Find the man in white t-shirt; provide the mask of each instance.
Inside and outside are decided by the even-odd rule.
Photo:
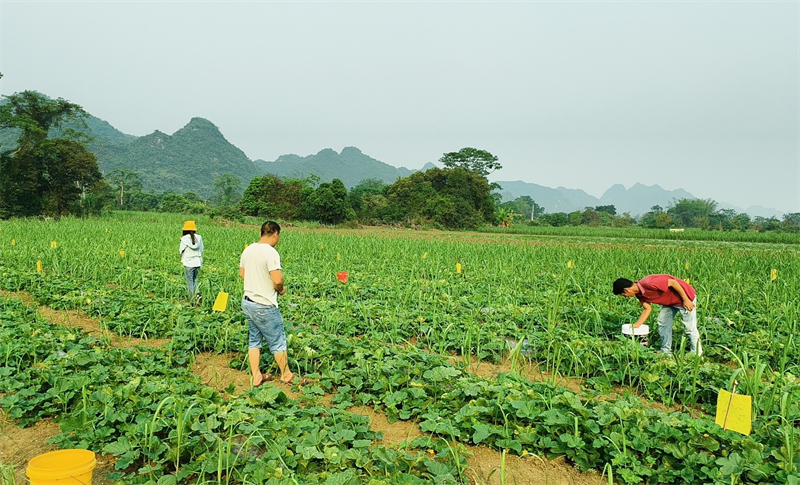
[[[263,374],[260,370],[261,348],[265,340],[281,372],[280,381],[289,385],[295,376],[288,367],[287,343],[283,321],[278,306],[278,296],[286,293],[279,254],[275,249],[280,237],[280,226],[275,221],[266,221],[261,228],[261,236],[258,242],[247,246],[240,257],[240,276],[244,281],[244,295],[241,306],[248,320],[249,330],[248,356],[255,388],[273,377],[268,374]]]

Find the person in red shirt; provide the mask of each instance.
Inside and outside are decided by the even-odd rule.
[[[690,342],[690,350],[698,355],[702,355],[702,348],[697,327],[696,308],[696,290],[686,282],[673,276],[664,274],[654,274],[635,282],[624,278],[617,279],[613,284],[613,293],[620,296],[637,298],[643,307],[643,311],[635,323],[634,328],[641,326],[648,318],[652,311],[651,303],[663,306],[657,318],[662,347],[661,351],[668,354],[672,354],[672,325],[676,314],[680,313],[685,330]]]

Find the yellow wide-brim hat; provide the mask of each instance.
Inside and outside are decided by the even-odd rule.
[[[183,228],[183,231],[197,231],[195,221],[185,221]]]

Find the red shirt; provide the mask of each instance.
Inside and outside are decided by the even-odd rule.
[[[653,303],[665,306],[683,306],[683,302],[679,294],[673,289],[668,287],[668,282],[672,279],[678,282],[690,300],[694,301],[696,294],[695,289],[683,280],[666,274],[658,274],[648,276],[636,282],[641,292],[635,296],[640,302]]]

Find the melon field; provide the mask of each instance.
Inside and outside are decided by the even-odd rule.
[[[205,243],[204,264],[199,276],[202,304],[189,303],[178,248],[184,216],[119,212],[101,219],[13,220],[0,222],[0,408],[2,412],[0,468],[3,484],[22,483],[29,452],[81,447],[98,453],[95,483],[159,484],[563,484],[576,483],[800,484],[800,245],[737,236],[735,241],[706,241],[700,233],[687,233],[686,239],[645,239],[624,231],[581,235],[441,232],[383,228],[343,230],[284,226],[279,246],[288,293],[279,303],[287,327],[290,367],[299,377],[291,387],[275,381],[253,388],[247,383],[247,324],[239,306],[243,294],[237,266],[243,247],[258,240],[258,225],[223,224],[199,216],[196,223]],[[642,309],[636,300],[613,296],[610,285],[618,276],[635,280],[653,273],[669,273],[696,287],[703,356],[690,355],[679,318],[674,327],[674,356],[661,355],[654,314],[647,347],[620,334],[621,325],[634,322]],[[752,431],[746,436],[714,423],[719,390],[733,390],[751,397]],[[219,291],[231,294],[226,312],[213,312],[211,308]],[[273,359],[262,355],[262,369],[269,370]],[[336,281],[344,270],[347,282]]]

